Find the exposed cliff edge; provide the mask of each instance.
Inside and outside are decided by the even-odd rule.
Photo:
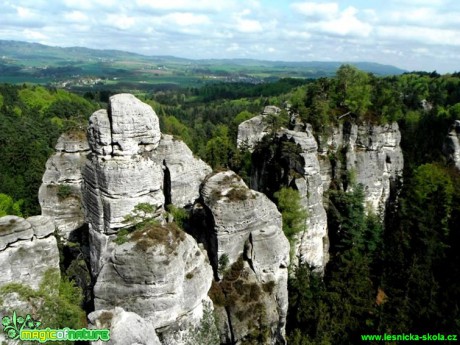
[[[194,235],[205,244],[211,259],[219,285],[214,285],[214,298],[220,320],[227,327],[221,327],[221,336],[222,342],[240,343],[248,340],[256,332],[268,331],[268,335],[262,344],[283,343],[288,302],[287,289],[287,270],[289,263],[289,243],[282,231],[281,216],[276,207],[264,194],[249,189],[238,175],[231,171],[226,171],[210,175],[205,181],[201,190],[202,200],[194,205],[194,220],[202,225]],[[255,318],[262,324],[253,323]],[[258,317],[263,314],[263,321]],[[246,294],[251,296],[248,300]],[[227,328],[228,332],[223,332]]]
[[[448,134],[445,139],[443,146],[443,151],[445,155],[446,155],[448,159],[456,168],[460,170],[460,120],[456,120],[450,128]]]
[[[55,219],[62,237],[68,241],[71,232],[80,228],[84,223],[88,224],[91,269],[95,283],[94,292],[95,311],[89,317],[92,325],[98,325],[112,315],[110,327],[113,335],[112,341],[115,345],[131,341],[148,344],[156,344],[156,331],[161,337],[161,343],[166,344],[200,343],[193,340],[198,336],[210,344],[218,342],[212,312],[213,306],[207,294],[214,276],[205,251],[201,250],[194,239],[181,230],[169,232],[173,224],[156,225],[154,230],[135,234],[143,238],[116,244],[117,234],[125,228],[133,226],[136,220],[126,221],[126,216],[130,215],[138,204],[149,204],[153,209],[153,217],[164,223],[166,205],[172,203],[178,207],[190,206],[199,196],[199,186],[211,169],[207,164],[195,157],[185,144],[171,136],[160,134],[158,118],[151,107],[129,94],[120,94],[110,97],[108,109],[96,111],[90,118],[87,133],[88,140],[68,134],[62,135],[56,147],[57,153],[49,159],[41,190],[40,199],[43,214],[48,214]],[[120,320],[139,323],[153,330],[152,339],[121,332]],[[203,333],[203,322],[215,330],[208,336]]]
[[[84,211],[83,212],[81,197],[82,175],[81,171],[86,161],[86,156],[89,152],[89,146],[84,132],[62,133],[55,147],[56,153],[47,160],[45,173],[42,179],[43,182],[39,190],[39,200],[42,211],[42,215],[53,217],[59,235],[66,240],[69,238],[71,232],[82,226],[85,222]]]
[[[194,157],[193,153],[184,142],[176,139],[172,136],[163,134],[153,157],[156,162],[164,167],[164,188],[166,204],[173,204],[178,207],[191,206],[199,196],[199,188],[201,183],[204,179],[212,170],[207,164],[200,159]]]
[[[102,268],[94,288],[96,310],[110,310],[119,306],[129,312],[134,312],[147,323],[151,325],[160,333],[164,343],[169,343],[173,339],[176,344],[186,343],[186,339],[191,338],[199,328],[207,308],[213,310],[207,296],[212,280],[212,269],[207,260],[206,252],[202,251],[191,236],[178,229],[167,226],[153,225],[139,232],[129,241],[120,245],[116,245],[107,262]]]
[[[242,147],[246,147],[252,152],[257,144],[257,143],[261,141],[264,136],[271,132],[270,127],[267,121],[268,115],[276,115],[280,113],[281,109],[277,107],[273,106],[266,106],[261,114],[254,117],[241,123],[238,128],[237,146],[241,148]]]
[[[321,172],[324,184],[324,190],[328,189],[332,180],[342,184],[342,188],[346,190],[348,186],[353,183],[362,184],[364,188],[366,207],[371,211],[383,217],[391,191],[396,192],[392,185],[402,178],[404,163],[402,151],[400,145],[401,135],[397,122],[384,125],[366,124],[355,124],[347,122],[332,129],[329,135],[319,136],[319,150],[321,166]]]
[[[2,264],[2,273],[0,276],[0,286],[13,282],[24,284],[36,289],[41,281],[45,272],[50,269],[59,269],[59,253],[56,240],[53,234],[55,229],[55,225],[50,217],[42,216],[34,216],[27,219],[15,216],[5,216],[0,218],[0,261]]]
[[[385,125],[342,123],[335,127],[331,127],[327,133],[315,134],[310,126],[301,122],[296,114],[291,114],[291,130],[283,128],[273,131],[263,120],[267,115],[262,114],[240,124],[238,132],[238,142],[241,148],[244,142],[252,152],[251,188],[261,191],[271,197],[282,187],[291,187],[299,191],[303,206],[308,212],[305,233],[297,235],[298,239],[295,244],[297,257],[320,271],[324,270],[328,257],[328,241],[326,208],[327,204],[324,193],[331,187],[331,183],[335,184],[334,188],[340,188],[346,190],[354,183],[363,184],[367,210],[383,216],[391,193],[397,193],[397,182],[402,179],[403,163],[402,151],[399,145],[401,137],[397,122]]]
[[[2,273],[0,277],[0,288],[5,287],[9,284],[14,283],[15,287],[6,291],[2,291],[2,297],[0,303],[0,315],[12,315],[14,311],[23,315],[34,312],[37,305],[43,304],[43,300],[31,300],[22,295],[16,284],[20,284],[24,290],[31,289],[38,290],[46,275],[50,272],[56,273],[55,277],[59,282],[59,252],[56,239],[53,234],[55,230],[55,225],[50,217],[42,216],[34,216],[26,219],[15,216],[5,216],[0,218],[0,261],[2,268]],[[0,336],[0,342],[6,344],[16,344],[17,342],[6,338],[6,334],[2,332]],[[52,287],[48,286],[50,293],[58,294]]]

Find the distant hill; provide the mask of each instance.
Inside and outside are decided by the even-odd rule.
[[[134,89],[147,89],[158,85],[183,86],[195,86],[208,82],[232,82],[236,81],[258,83],[287,77],[300,78],[314,78],[332,76],[340,65],[348,62],[297,62],[267,61],[247,59],[210,59],[194,60],[169,56],[148,56],[117,50],[102,50],[79,47],[54,47],[36,43],[0,40],[0,82],[48,84],[73,89],[103,88]],[[406,72],[396,67],[368,62],[351,62],[359,69],[379,75],[397,75]]]

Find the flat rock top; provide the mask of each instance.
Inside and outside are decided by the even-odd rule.
[[[233,202],[239,202],[251,198],[251,199],[255,198],[257,193],[248,188],[242,179],[237,174],[232,171],[228,170],[211,175],[206,179],[202,188],[201,192],[207,204],[212,205],[220,201]]]
[[[40,238],[46,237],[54,231],[54,224],[51,218],[43,216],[36,216],[26,219],[17,216],[9,215],[8,216],[0,217],[0,250],[5,249],[8,245],[18,241],[19,240],[26,240],[31,239],[34,235]]]
[[[59,138],[55,147],[56,150],[62,152],[67,152],[72,153],[85,151],[89,150],[89,146],[86,135],[86,132],[82,130],[83,131],[73,131],[62,134]]]

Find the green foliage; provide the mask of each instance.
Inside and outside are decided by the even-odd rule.
[[[289,118],[288,113],[284,110],[282,110],[281,113],[277,114],[268,114],[263,120],[270,130],[274,133],[278,131],[281,127],[287,128],[289,123]]]
[[[236,115],[236,116],[233,120],[233,124],[237,126],[241,123],[253,117],[254,115],[248,111],[246,110],[245,110]]]
[[[144,225],[142,224],[150,221],[153,220],[156,214],[157,208],[156,206],[148,203],[138,203],[134,208],[131,214],[125,216],[123,223],[130,224],[135,224],[133,225],[139,224]]]
[[[64,184],[60,184],[58,187],[57,194],[58,198],[62,200],[66,199],[67,198],[72,195],[72,188],[68,185]]]
[[[0,294],[3,299],[7,293],[16,292],[19,296],[20,300],[24,301],[30,306],[33,318],[40,320],[42,324],[41,328],[62,328],[66,327],[78,329],[86,326],[86,319],[85,312],[81,309],[82,295],[81,290],[77,287],[65,277],[59,278],[59,271],[50,269],[46,271],[40,284],[38,290],[34,290],[28,286],[16,283],[7,284],[0,288]]]
[[[135,242],[135,249],[144,252],[148,251],[150,247],[163,246],[167,251],[169,255],[174,252],[179,244],[185,240],[185,233],[174,223],[168,223],[165,225],[161,225],[158,223],[150,221],[150,222],[143,223],[133,232],[129,238],[129,240]]]
[[[298,191],[291,188],[287,188],[283,187],[282,189],[274,194],[275,199],[276,198],[278,207],[282,215],[283,223],[283,231],[288,239],[291,241],[294,239],[295,234],[299,233],[306,230],[307,211],[302,207],[301,202],[300,195]]]
[[[224,125],[219,125],[215,130],[212,139],[210,139],[206,145],[206,159],[211,166],[215,169],[217,168],[228,167],[232,154],[235,148],[233,143],[231,143],[228,132],[228,127]]]
[[[228,254],[224,253],[219,257],[218,264],[218,272],[222,274],[227,270],[229,262],[229,259]]]
[[[22,216],[21,209],[21,205],[23,204],[23,200],[15,201],[9,196],[5,194],[0,193],[0,217],[8,215],[11,215]]]
[[[23,200],[22,213],[26,216],[40,214],[40,208],[37,197],[45,167],[46,160],[54,151],[54,146],[59,135],[62,131],[82,124],[96,108],[95,104],[90,103],[82,98],[62,90],[54,91],[43,87],[15,86],[3,84],[0,88],[0,94],[3,100],[3,104],[0,108],[0,193],[8,195],[15,200]],[[67,110],[55,115],[49,114],[49,109],[54,108],[57,112],[63,106],[63,102],[67,102]]]
[[[414,170],[403,190],[399,212],[395,216],[388,235],[388,251],[385,262],[383,283],[388,295],[391,296],[392,303],[386,303],[384,307],[382,332],[390,328],[399,330],[408,328],[423,331],[430,329],[445,331],[459,328],[458,322],[459,310],[455,301],[459,301],[460,291],[454,282],[460,280],[460,270],[456,267],[460,264],[458,223],[460,218],[460,201],[456,194],[460,191],[460,181],[458,172],[437,164],[422,164]]]
[[[215,317],[211,308],[205,307],[203,311],[203,316],[199,325],[190,335],[185,341],[186,345],[206,344],[209,345],[220,345],[219,333],[217,328],[216,323]]]
[[[189,214],[185,209],[176,207],[172,204],[166,206],[167,211],[173,216],[174,221],[182,230],[189,219],[190,215]]]
[[[371,93],[372,89],[369,83],[369,78],[368,74],[357,69],[357,68],[350,65],[343,65],[337,70],[337,75],[339,104],[346,107],[351,112],[359,116],[363,116],[371,105]]]

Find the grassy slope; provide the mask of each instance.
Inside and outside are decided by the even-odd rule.
[[[175,84],[179,86],[197,86],[206,81],[244,81],[256,83],[269,79],[276,79],[286,77],[313,78],[333,75],[342,62],[297,62],[265,61],[245,59],[191,60],[166,56],[147,56],[115,50],[99,50],[77,47],[64,48],[47,46],[35,43],[0,40],[0,82],[17,83],[25,82],[61,86],[63,82],[67,82],[66,87],[74,90],[91,89],[95,87],[96,79],[102,79],[99,83],[99,88],[103,85],[112,88],[124,89],[124,84],[138,83],[140,89],[146,89],[154,85],[163,84]],[[388,66],[372,63],[354,63],[358,68],[378,75],[399,74],[405,71],[392,66]]]

